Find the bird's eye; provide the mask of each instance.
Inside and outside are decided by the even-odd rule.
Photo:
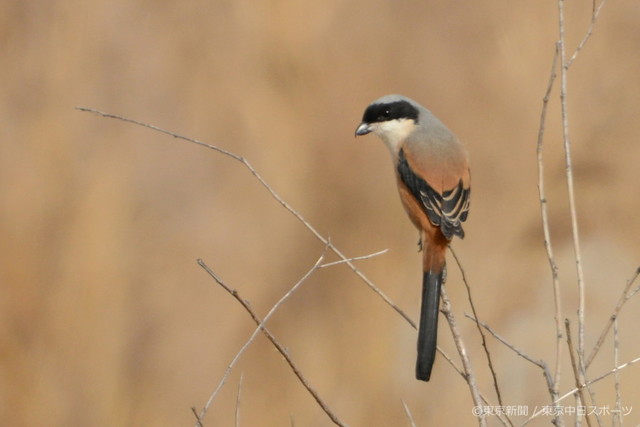
[[[391,112],[389,108],[387,108],[383,110],[380,115],[379,118],[381,121],[388,120],[391,116]]]

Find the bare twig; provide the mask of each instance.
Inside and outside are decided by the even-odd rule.
[[[614,373],[615,389],[615,397],[616,395],[615,403],[616,413],[612,421],[612,425],[622,426],[622,400],[621,393],[620,376],[619,372]],[[614,366],[617,366],[619,362],[619,345],[618,324],[618,320],[616,319],[613,325],[613,331],[614,343],[613,350]]]
[[[485,323],[478,320],[472,316],[465,314],[466,317],[478,323],[490,333],[495,338],[506,346],[514,352],[519,356],[542,369],[550,392],[551,392],[554,385],[552,376],[546,363],[542,360],[538,360],[534,359],[519,349],[514,345],[510,343],[489,326]]]
[[[482,345],[486,356],[489,368],[492,375],[494,387],[497,397],[499,405],[504,406],[502,399],[495,369],[494,368],[490,352],[487,345],[485,335],[480,324],[471,294],[471,290],[466,277],[465,271],[455,251],[450,246],[450,250],[454,258],[461,273],[463,282],[467,291],[468,300],[473,313],[473,319],[474,319],[481,338]],[[508,422],[512,425],[511,421]]]
[[[374,253],[362,256],[349,258],[323,264],[318,267],[320,268],[324,268],[355,261],[363,260],[368,259],[384,254],[388,252],[388,249],[385,249]]]
[[[618,366],[607,372],[595,378],[588,381],[584,386],[591,385],[597,382],[630,366],[640,362],[640,357],[631,360],[623,364]],[[561,400],[572,393],[576,391],[575,389],[566,395],[561,396]]]
[[[446,318],[451,330],[454,341],[462,362],[465,378],[470,390],[473,402],[475,406],[481,406],[482,402],[474,373],[466,349],[464,342],[458,329],[456,321],[452,311],[451,304],[447,294],[445,284],[442,284],[441,291],[441,296],[443,304],[442,311]],[[478,415],[478,421],[480,426],[486,426],[486,420],[484,414]]]
[[[570,327],[570,323],[568,319],[565,319],[566,334],[570,357],[576,383],[576,387],[579,398],[583,406],[587,406],[587,402],[584,395],[583,388],[582,384],[584,384],[584,377],[578,363],[576,356],[574,355],[574,351],[571,332]],[[585,418],[589,427],[591,427],[591,422],[589,416],[589,414],[585,414]]]
[[[579,388],[583,388],[589,386],[598,382],[608,377],[609,376],[629,367],[630,366],[640,362],[640,357],[637,357],[595,378],[590,380],[585,384],[581,384],[580,387],[573,388],[573,389],[565,393],[552,403],[552,405],[556,405],[568,397],[579,391]],[[523,426],[527,424],[545,412],[545,408],[541,408],[529,417],[522,425]]]
[[[227,367],[222,377],[215,390],[213,391],[200,413],[199,418],[203,419],[207,411],[212,404],[228,377],[231,371],[241,356],[244,352],[254,340],[260,331],[264,323],[270,318],[286,299],[288,299],[320,266],[325,257],[324,252],[308,272],[307,271],[299,281],[285,294],[279,299],[269,311],[261,323],[255,330],[238,352]],[[202,260],[198,260],[198,264],[208,272],[210,272]]]
[[[585,283],[582,263],[575,196],[573,177],[573,170],[571,150],[571,142],[569,136],[569,123],[567,101],[567,79],[568,65],[565,50],[564,0],[558,0],[559,19],[559,52],[561,67],[561,81],[560,94],[563,142],[565,154],[565,168],[569,202],[574,253],[578,283],[578,341],[577,345],[578,365],[583,374],[585,370],[584,355],[585,323]]]
[[[583,372],[583,381],[585,381],[585,387],[587,390],[589,394],[591,400],[590,401],[592,407],[598,407],[598,403],[597,403],[595,390],[589,385],[587,379],[586,372]],[[593,411],[598,426],[602,427],[602,422],[599,411]]]
[[[543,144],[547,110],[551,92],[557,76],[557,63],[560,56],[561,68],[561,84],[560,93],[563,139],[564,146],[567,183],[568,188],[574,250],[578,280],[579,305],[578,312],[578,364],[583,376],[585,375],[584,346],[585,314],[585,287],[580,250],[578,227],[574,191],[571,154],[571,146],[569,136],[567,104],[567,71],[574,61],[592,34],[595,24],[604,4],[604,0],[596,8],[596,0],[593,1],[591,22],[584,37],[576,48],[570,59],[566,60],[566,50],[564,28],[564,0],[558,0],[559,22],[559,36],[552,62],[551,70],[541,112],[537,144],[538,186],[543,228],[545,248],[552,275],[555,308],[556,346],[554,377],[551,383],[547,380],[552,400],[556,400],[559,394],[562,354],[562,337],[563,333],[562,322],[563,315],[558,270],[552,249],[544,180]],[[558,426],[563,425],[562,420],[557,414],[553,422]]]
[[[575,50],[571,58],[567,62],[567,69],[571,66],[586,43],[592,35],[597,20],[604,5],[607,0],[602,0],[596,8],[596,2],[594,0],[592,7],[592,15],[590,23],[588,28],[583,38],[578,45]]]
[[[618,317],[621,310],[625,303],[637,292],[640,287],[636,288],[633,292],[629,292],[633,284],[640,274],[640,267],[638,267],[631,278],[627,282],[619,299],[609,319],[589,356],[586,360],[586,369],[590,366],[592,362],[605,340],[607,335],[615,321]]]
[[[260,327],[257,327],[249,338],[236,354],[226,369],[217,387],[210,396],[201,413],[199,418],[203,418],[208,409],[211,405],[227,379],[231,371],[243,353],[255,339],[260,331]],[[335,265],[346,261],[337,261],[339,262],[321,264],[325,257],[324,253],[312,267],[293,287],[278,300],[263,319],[263,323],[267,321],[283,303],[287,299],[318,269]],[[366,259],[385,253],[386,250],[372,254],[348,259],[351,261]]]
[[[196,144],[215,151],[231,158],[241,163],[260,183],[270,194],[273,198],[305,226],[314,236],[345,262],[348,266],[360,279],[392,308],[399,314],[415,329],[417,329],[415,322],[402,310],[382,291],[372,282],[336,247],[331,243],[329,239],[323,236],[296,210],[283,199],[265,180],[244,157],[234,153],[192,138],[186,137],[147,123],[85,107],[75,107],[78,111],[89,112],[104,117],[118,120],[148,128],[184,141]]]
[[[402,404],[406,414],[411,426],[414,427],[416,427],[416,425],[410,410],[408,406],[404,400],[402,400]]]
[[[543,153],[543,145],[547,111],[550,95],[557,76],[557,62],[559,54],[559,46],[556,44],[555,52],[553,58],[548,84],[543,100],[537,143],[537,155],[538,187],[544,238],[544,244],[552,276],[554,304],[554,316],[556,329],[555,350],[555,359],[554,376],[551,383],[547,380],[552,401],[558,398],[559,390],[561,372],[563,327],[562,322],[563,315],[562,311],[561,294],[558,273],[558,267],[555,261],[551,240],[545,187]],[[559,427],[562,423],[560,417],[555,415],[555,424]]]
[[[241,374],[239,380],[238,388],[237,393],[236,400],[235,421],[235,427],[239,427],[240,426],[239,419],[239,415],[240,401],[242,385],[243,378],[243,374]]]
[[[227,286],[201,259],[197,261],[205,270],[219,285],[236,299],[249,314],[253,320],[258,326],[269,340],[283,357],[290,367],[293,372],[302,384],[312,396],[334,424],[341,426],[346,426],[333,412],[310,384],[294,362],[286,350],[264,325],[264,321],[259,318],[250,306],[248,302],[241,298],[237,291]]]
[[[191,410],[194,415],[196,419],[196,427],[203,427],[203,424],[201,419],[195,407],[191,407]]]
[[[457,366],[450,356],[439,347],[437,347],[437,351],[442,355],[449,364],[461,377],[466,383],[467,377],[464,371]],[[503,413],[495,414],[504,426],[512,425],[511,421],[507,419]],[[479,390],[479,395],[484,405],[491,407],[496,406],[488,399]]]

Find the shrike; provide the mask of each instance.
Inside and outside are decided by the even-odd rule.
[[[416,378],[425,381],[429,381],[435,357],[437,337],[437,324],[439,311],[440,289],[446,277],[445,257],[447,247],[453,236],[465,237],[462,224],[467,218],[470,199],[470,177],[467,152],[455,135],[428,110],[409,98],[398,95],[387,95],[371,103],[365,110],[362,121],[355,131],[356,136],[365,135],[372,132],[381,138],[391,153],[401,201],[409,217],[420,233],[419,245],[423,252],[423,280],[421,310],[418,332]]]

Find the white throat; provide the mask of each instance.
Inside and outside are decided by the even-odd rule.
[[[377,136],[381,138],[390,151],[393,156],[397,156],[402,142],[414,131],[416,125],[414,120],[406,119],[395,119],[389,121],[376,124],[374,132]]]

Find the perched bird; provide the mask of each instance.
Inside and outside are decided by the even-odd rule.
[[[429,381],[435,357],[437,337],[437,324],[439,311],[440,289],[446,277],[445,257],[447,247],[453,236],[464,237],[462,224],[467,218],[470,200],[470,177],[467,152],[455,135],[428,110],[409,98],[399,95],[388,95],[374,101],[365,110],[362,121],[355,131],[356,137],[374,132],[385,144],[391,153],[401,201],[409,217],[420,233],[419,247],[423,252],[423,285],[417,348],[416,379]]]

